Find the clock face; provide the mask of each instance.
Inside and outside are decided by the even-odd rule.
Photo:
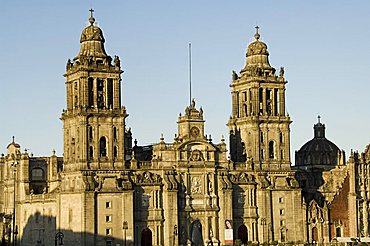
[[[190,131],[191,135],[191,136],[195,137],[199,136],[200,131],[199,130],[197,127],[192,127]]]

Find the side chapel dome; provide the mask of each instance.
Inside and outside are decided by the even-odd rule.
[[[332,142],[325,137],[325,124],[320,123],[320,115],[318,118],[318,123],[314,125],[314,138],[306,143],[301,147],[299,151],[296,151],[296,166],[323,166],[328,167],[334,166],[338,164],[338,157],[341,153],[339,148]]]

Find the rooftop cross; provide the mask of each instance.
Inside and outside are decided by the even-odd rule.
[[[258,24],[255,28],[256,28],[256,34],[254,36],[256,39],[258,41],[260,37],[260,36],[259,32],[258,34],[259,28]]]
[[[93,18],[93,14],[94,10],[92,8],[89,10],[91,13],[91,18]]]

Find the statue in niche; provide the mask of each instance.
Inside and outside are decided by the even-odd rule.
[[[247,168],[252,168],[250,169],[254,170],[254,165],[253,158],[251,157],[247,157],[247,163],[246,161],[247,165]]]
[[[209,179],[208,182],[209,193],[211,194],[213,191],[212,176],[211,174],[208,174]]]
[[[271,115],[272,111],[272,106],[271,101],[269,98],[267,101],[267,114],[270,115]]]

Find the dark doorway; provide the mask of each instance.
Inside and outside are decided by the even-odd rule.
[[[141,234],[141,246],[152,246],[152,231],[148,228],[147,228],[143,230]]]
[[[192,246],[202,246],[204,245],[203,241],[202,232],[202,226],[200,221],[198,219],[191,224],[191,238]]]
[[[238,229],[238,238],[243,244],[247,244],[248,242],[248,230],[246,226],[245,225],[241,225]]]

